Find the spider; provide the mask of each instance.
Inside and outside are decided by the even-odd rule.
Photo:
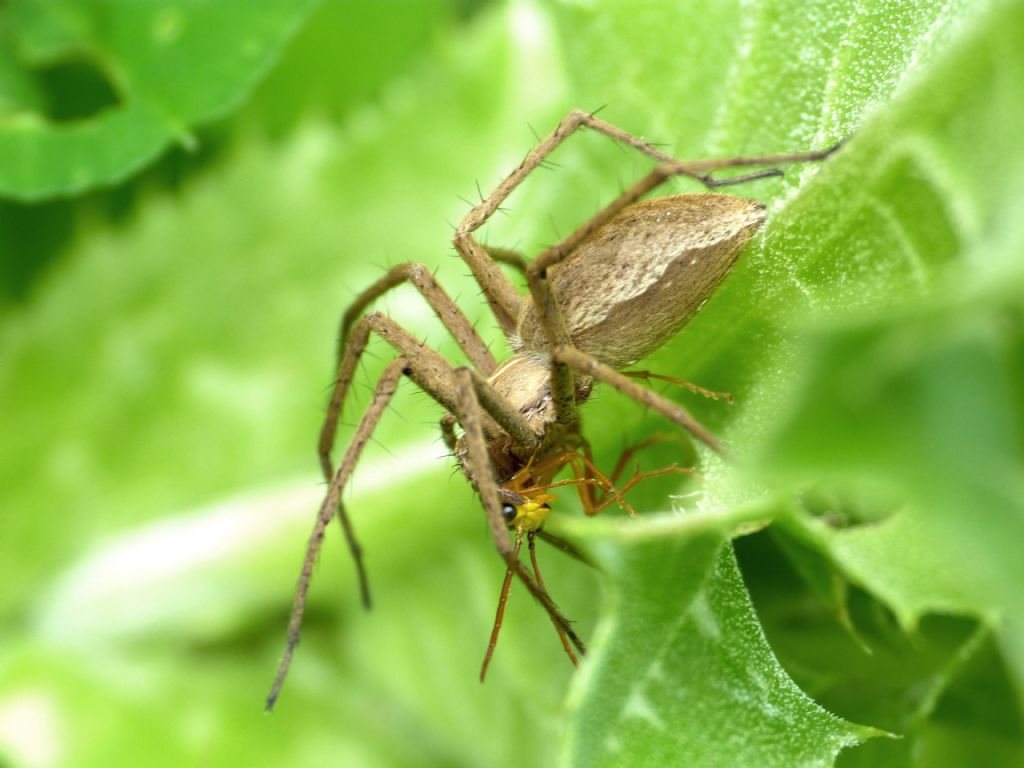
[[[421,264],[397,265],[358,296],[342,317],[338,347],[338,369],[317,449],[328,488],[311,534],[300,574],[283,657],[267,701],[268,710],[275,704],[297,644],[313,568],[330,520],[338,517],[354,562],[365,607],[372,605],[362,553],[341,497],[357,461],[404,375],[448,411],[441,421],[442,436],[481,499],[506,575],[481,680],[495,646],[512,577],[518,578],[548,614],[572,661],[587,650],[549,594],[535,562],[534,538],[541,535],[572,551],[570,546],[542,532],[554,485],[575,484],[588,514],[613,501],[624,504],[613,477],[604,476],[592,462],[577,411],[600,381],[674,422],[717,453],[727,453],[718,440],[677,403],[637,383],[634,378],[669,378],[623,370],[649,355],[679,331],[709,298],[764,220],[764,207],[760,202],[713,192],[640,199],[671,177],[687,176],[711,189],[781,174],[773,165],[823,160],[838,148],[801,153],[680,162],[650,144],[589,113],[574,108],[455,229],[453,245],[472,272],[514,353],[499,365],[462,311]],[[570,135],[584,126],[634,148],[658,162],[653,169],[562,240],[528,261],[512,250],[482,246],[472,234],[491,217],[510,193]],[[454,338],[472,365],[455,367],[384,313],[364,311],[387,291],[408,281],[418,290]],[[372,333],[380,337],[398,353],[378,379],[372,398],[337,469],[330,459],[337,423],[359,361]],[[501,262],[525,274],[529,294],[523,297],[499,268]],[[760,166],[768,168],[725,179],[709,175],[716,170]],[[532,574],[518,558],[524,537],[529,545]],[[554,475],[568,464],[575,478],[553,484]]]

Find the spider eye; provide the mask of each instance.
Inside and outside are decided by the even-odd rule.
[[[513,505],[505,503],[502,508],[502,514],[504,519],[507,524],[511,524],[515,519],[517,515],[517,510]]]

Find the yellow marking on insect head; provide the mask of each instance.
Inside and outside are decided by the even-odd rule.
[[[508,526],[520,534],[536,531],[542,527],[550,511],[549,502],[554,501],[555,497],[549,494],[539,494],[519,505],[515,506],[516,514]]]

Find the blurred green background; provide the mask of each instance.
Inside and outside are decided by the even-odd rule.
[[[8,0],[0,15],[0,767],[111,765],[480,766],[528,765],[895,766],[1024,765],[1021,694],[1024,689],[1024,158],[1024,10],[1017,2],[718,0],[528,0],[243,1]],[[316,575],[301,646],[275,713],[261,711],[283,644],[293,587],[321,493],[314,448],[332,371],[337,319],[350,298],[394,263],[425,262],[500,352],[507,348],[450,245],[451,226],[572,107],[602,108],[602,117],[685,158],[804,150],[850,139],[835,159],[735,190],[769,203],[770,223],[699,318],[644,367],[735,394],[736,405],[701,401],[662,385],[726,440],[740,459],[728,467],[680,438],[646,452],[643,467],[694,462],[696,479],[645,484],[632,498],[642,515],[583,519],[570,493],[562,493],[550,526],[594,554],[599,570],[543,549],[545,581],[593,650],[578,674],[567,663],[546,617],[515,589],[487,685],[476,682],[502,575],[480,508],[437,437],[438,406],[404,383],[346,495],[365,549],[377,606],[362,612],[350,561],[332,526]],[[579,135],[484,230],[487,241],[535,253],[647,170],[647,160],[598,136]],[[585,427],[603,464],[667,425],[603,389],[584,410]],[[418,296],[402,288],[378,305],[455,361],[460,354]],[[389,351],[373,346],[345,421],[355,422]]]

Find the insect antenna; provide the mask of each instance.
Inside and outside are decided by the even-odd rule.
[[[546,531],[542,529],[536,532],[538,537],[570,557],[590,567],[600,570],[600,568],[594,560],[570,542]]]

